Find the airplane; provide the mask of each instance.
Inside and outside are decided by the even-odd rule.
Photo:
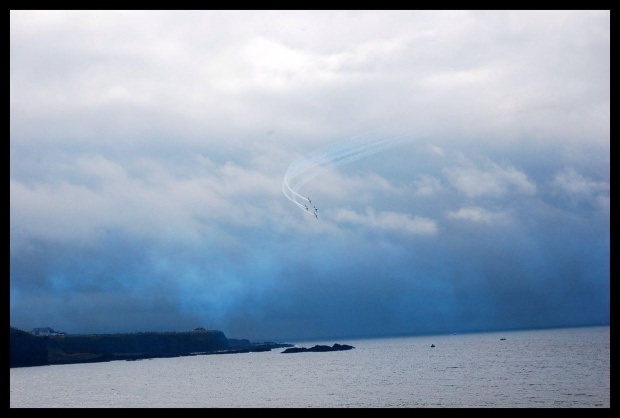
[[[308,207],[306,206],[308,205],[304,205],[305,209],[308,211],[309,211]]]
[[[311,199],[308,197],[307,199],[309,202],[310,203],[311,203]]]
[[[314,213],[315,216],[318,220],[318,214],[316,213]]]
[[[314,208],[315,212],[318,212],[318,210],[315,205]]]

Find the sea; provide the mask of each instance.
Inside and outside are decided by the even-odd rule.
[[[284,349],[253,353],[196,356],[83,364],[42,366],[10,369],[10,408],[58,407],[100,408],[610,408],[610,326],[591,327],[362,339],[342,339],[290,342],[303,347],[311,347],[316,344],[331,345],[335,343],[353,345],[355,350],[283,354]]]

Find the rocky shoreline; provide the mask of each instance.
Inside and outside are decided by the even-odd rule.
[[[291,353],[312,352],[322,352],[341,351],[353,349],[356,347],[344,344],[342,345],[335,342],[331,347],[327,345],[316,345],[310,348],[300,347],[293,347],[285,349],[282,353]]]
[[[116,361],[135,361],[149,359],[204,355],[234,354],[270,351],[277,348],[293,347],[293,344],[270,342],[253,343],[246,339],[227,338],[222,331],[214,330],[205,330],[201,328],[187,332],[159,332],[104,334],[64,334],[40,336],[11,327],[10,334],[10,368],[49,365],[103,362]]]

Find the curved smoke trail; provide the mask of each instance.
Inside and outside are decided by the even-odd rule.
[[[376,139],[375,135],[366,133],[347,140],[327,145],[294,160],[286,171],[282,185],[283,194],[301,209],[309,213],[307,206],[298,200],[310,202],[309,198],[302,196],[298,190],[309,181],[326,172],[388,149],[401,142],[406,138],[408,134],[393,135],[386,138]]]

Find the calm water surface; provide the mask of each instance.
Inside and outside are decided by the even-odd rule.
[[[10,369],[10,407],[360,407],[610,407],[610,326],[598,327],[377,339],[306,341],[297,344],[306,347],[318,344],[342,343],[356,346],[354,350],[338,352],[281,354],[282,349],[261,353],[200,356],[87,364],[49,366]]]

